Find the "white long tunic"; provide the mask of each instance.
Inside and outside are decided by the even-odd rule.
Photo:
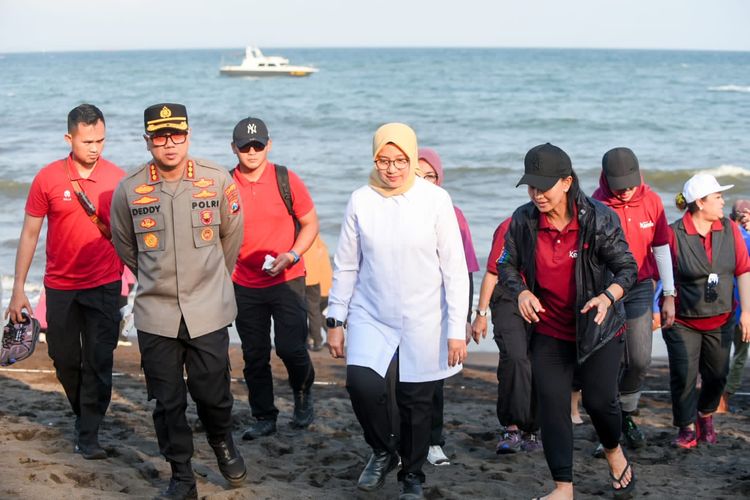
[[[348,322],[346,345],[347,364],[370,367],[383,377],[398,347],[400,381],[419,382],[443,379],[460,371],[460,365],[449,368],[447,361],[447,339],[465,339],[469,284],[467,267],[457,220],[450,197],[446,191],[418,177],[412,188],[402,195],[385,198],[366,185],[351,194],[335,254],[333,284],[329,297],[329,317]]]

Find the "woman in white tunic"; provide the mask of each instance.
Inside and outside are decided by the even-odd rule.
[[[466,311],[468,307],[468,275],[461,237],[450,196],[441,188],[415,176],[418,164],[417,141],[413,130],[404,124],[390,123],[378,128],[373,141],[374,168],[367,185],[354,191],[348,203],[334,260],[334,279],[329,298],[328,341],[333,358],[344,357],[344,322],[347,326],[346,350],[347,385],[353,408],[373,452],[358,481],[359,490],[373,491],[382,487],[387,474],[397,466],[399,454],[403,463],[397,477],[402,483],[400,499],[422,498],[423,466],[428,452],[434,382],[458,373],[466,356]]]

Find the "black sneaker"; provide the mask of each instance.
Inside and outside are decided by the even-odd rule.
[[[303,391],[295,392],[294,397],[294,408],[293,417],[291,423],[292,427],[300,429],[308,427],[314,421],[314,413],[313,400],[310,389]]]
[[[420,479],[416,474],[410,473],[403,478],[400,491],[399,500],[419,500],[424,499],[422,485]]]
[[[81,455],[84,459],[89,460],[99,460],[107,458],[107,454],[105,450],[97,443],[85,445],[81,443],[77,443],[75,446],[75,452]]]
[[[197,500],[197,490],[195,482],[183,481],[173,478],[172,477],[168,488],[153,500]]]
[[[258,419],[246,429],[242,436],[242,440],[251,440],[271,435],[277,432],[276,419]]]
[[[622,420],[622,431],[629,448],[634,449],[642,448],[647,443],[644,435],[633,420],[631,414],[624,414]]]

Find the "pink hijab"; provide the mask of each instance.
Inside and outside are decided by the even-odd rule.
[[[474,248],[468,222],[460,209],[454,205],[454,207],[462,239],[468,271],[471,273],[479,271],[479,266]],[[436,184],[441,187],[444,173],[440,157],[436,151],[430,148],[422,147],[418,151],[418,159],[424,160],[434,169],[437,176]],[[418,170],[417,173],[421,178],[424,173]]]

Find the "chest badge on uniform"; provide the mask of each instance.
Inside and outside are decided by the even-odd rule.
[[[200,216],[201,222],[205,225],[210,225],[213,221],[213,214],[212,210],[208,209],[207,209],[200,211]]]
[[[212,228],[204,228],[201,232],[201,239],[204,241],[209,241],[213,239],[214,232]]]
[[[158,246],[159,242],[158,236],[154,233],[148,233],[144,234],[143,239],[144,243],[147,248],[155,248]]]
[[[146,184],[142,184],[134,188],[135,193],[143,195],[148,194],[154,191],[155,187],[151,185]]]
[[[202,189],[201,191],[192,195],[195,198],[201,199],[212,198],[216,197],[217,193],[206,189]]]
[[[159,197],[153,197],[144,195],[144,196],[132,201],[132,204],[137,205],[144,205],[153,203],[159,201]]]
[[[140,223],[140,227],[147,229],[153,228],[157,224],[155,220],[152,218],[148,217],[143,219],[142,219]]]
[[[215,185],[214,184],[214,180],[212,179],[207,179],[202,177],[198,180],[192,183],[194,187],[200,188],[204,188]]]

